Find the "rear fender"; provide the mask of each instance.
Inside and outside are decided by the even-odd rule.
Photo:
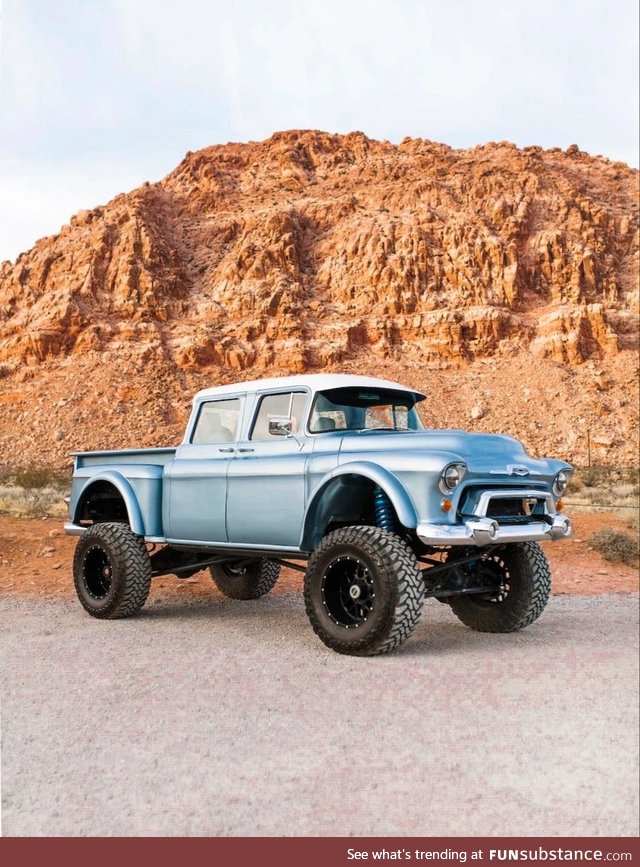
[[[120,473],[116,471],[103,471],[89,478],[81,490],[75,505],[71,519],[74,523],[79,523],[83,508],[91,492],[91,488],[98,482],[107,482],[114,486],[122,497],[125,505],[131,529],[136,535],[145,536],[145,527],[141,509],[135,492],[129,481]]]

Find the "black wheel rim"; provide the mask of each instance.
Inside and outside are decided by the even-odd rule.
[[[357,628],[363,625],[373,612],[375,595],[373,578],[367,566],[355,557],[343,556],[332,560],[326,567],[322,577],[321,586],[322,603],[329,618],[337,625],[346,629]]]
[[[227,577],[232,578],[243,578],[247,573],[247,562],[241,562],[239,563],[222,563],[221,566],[222,570]]]
[[[99,600],[106,598],[111,589],[113,580],[112,567],[109,557],[102,547],[98,546],[92,546],[86,552],[83,563],[83,580],[88,592],[92,598]]]
[[[476,578],[480,586],[497,586],[497,590],[487,593],[478,594],[473,597],[480,602],[493,604],[505,602],[511,588],[511,574],[505,562],[499,557],[494,558],[479,562],[474,570],[474,578]]]

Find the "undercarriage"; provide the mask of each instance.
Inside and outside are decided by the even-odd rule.
[[[483,564],[495,562],[497,553],[505,546],[496,545],[479,548],[453,548],[431,549],[430,556],[416,555],[424,582],[426,598],[445,598],[458,595],[499,593],[501,589],[500,576],[495,569],[481,568]],[[172,574],[181,579],[186,579],[211,566],[226,564],[240,569],[256,560],[255,556],[242,556],[223,552],[191,551],[170,546],[159,547],[149,544],[152,579]],[[303,573],[307,570],[306,562],[308,555],[302,555],[294,559],[269,556],[270,560],[282,567]]]

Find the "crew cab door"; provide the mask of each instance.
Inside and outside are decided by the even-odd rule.
[[[243,394],[205,401],[200,406],[189,442],[178,447],[174,461],[168,472],[168,522],[167,538],[178,541],[226,542],[226,496],[228,468],[237,446],[237,440],[241,427],[245,397]]]
[[[259,394],[255,414],[229,466],[227,481],[227,519],[228,539],[230,543],[283,546],[297,548],[300,540],[305,502],[305,467],[310,449],[308,441],[301,432],[309,397],[307,392],[290,390]],[[270,431],[269,422],[277,419],[290,419],[292,435],[277,435]]]

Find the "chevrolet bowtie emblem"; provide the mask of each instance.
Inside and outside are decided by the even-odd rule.
[[[521,476],[525,476],[529,475],[529,471],[527,467],[520,465],[507,465],[507,473],[511,475]]]

